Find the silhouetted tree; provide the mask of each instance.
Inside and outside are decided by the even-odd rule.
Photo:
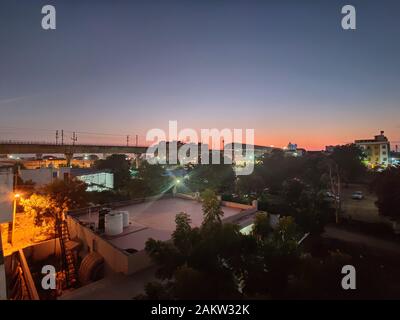
[[[215,192],[210,189],[206,189],[201,195],[202,200],[203,216],[204,214],[203,226],[206,225],[217,223],[221,223],[221,220],[224,214],[221,208],[220,201],[217,196]]]
[[[221,158],[220,164],[201,164],[195,165],[190,167],[188,174],[190,178],[186,183],[191,190],[201,192],[206,189],[210,189],[214,190],[219,193],[224,192],[233,192],[235,185],[235,174],[231,164],[225,164]]]
[[[366,172],[366,168],[362,162],[364,160],[365,156],[360,148],[354,144],[344,145],[335,147],[330,157],[338,166],[339,173],[342,179],[342,182],[355,182]]]
[[[376,177],[372,183],[372,188],[375,192],[378,198],[376,202],[377,207],[379,208],[379,212],[381,215],[388,216],[398,219],[400,218],[400,212],[399,208],[400,200],[400,167],[391,167],[382,172],[376,174]]]
[[[111,171],[114,175],[114,188],[118,190],[126,187],[129,182],[131,178],[130,171],[131,166],[129,160],[127,160],[126,155],[120,154],[114,154],[104,159],[96,160],[94,165],[96,169],[102,170],[107,169]]]
[[[69,210],[75,209],[87,206],[88,195],[86,191],[87,187],[86,183],[82,181],[75,178],[64,180],[58,179],[51,183],[46,185],[40,189],[40,192],[48,196],[52,199],[57,203],[59,207],[65,207]]]

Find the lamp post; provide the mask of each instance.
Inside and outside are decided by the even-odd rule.
[[[15,226],[16,216],[17,198],[18,200],[21,196],[20,194],[16,193],[15,195],[14,193],[13,210],[12,225],[11,229],[11,233],[9,233],[9,237],[8,242],[11,244],[13,244],[14,236]]]
[[[181,183],[180,179],[176,179],[173,187],[173,193],[174,197],[177,192],[177,186]]]

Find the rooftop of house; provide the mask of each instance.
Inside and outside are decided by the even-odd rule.
[[[140,251],[144,249],[146,241],[150,238],[157,240],[165,241],[171,239],[172,234],[175,229],[175,217],[177,213],[186,212],[190,216],[192,226],[199,227],[203,220],[202,204],[198,201],[179,198],[165,198],[154,201],[145,202],[118,208],[116,211],[128,211],[129,215],[130,225],[119,235],[113,236],[101,235],[115,246],[122,250],[133,249]],[[94,223],[97,227],[98,219],[98,213],[96,212],[91,214],[87,213],[80,215],[74,217],[82,223],[87,224]],[[241,212],[242,209],[223,206],[224,218],[231,217]]]
[[[363,139],[355,140],[356,145],[357,144],[364,143],[388,143],[388,138],[384,135],[384,131],[381,131],[379,135],[375,135],[374,138],[375,139]]]

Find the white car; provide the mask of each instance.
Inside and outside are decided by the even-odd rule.
[[[327,197],[333,200],[333,201],[337,201],[337,203],[340,199],[339,196],[338,196],[333,193],[329,191],[327,191],[325,195],[327,196],[325,197]]]
[[[362,200],[364,197],[363,192],[361,191],[356,191],[352,194],[351,198],[352,196],[352,199],[358,200]]]

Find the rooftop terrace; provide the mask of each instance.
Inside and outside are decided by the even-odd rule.
[[[115,246],[123,250],[130,249],[134,249],[138,251],[143,250],[145,246],[145,242],[150,238],[165,241],[170,239],[173,231],[175,230],[175,217],[177,213],[182,212],[189,214],[192,221],[192,226],[199,227],[203,220],[202,204],[198,201],[179,198],[169,198],[135,204],[118,208],[116,211],[128,211],[130,218],[130,225],[120,234],[116,236],[102,236]],[[74,216],[82,223],[94,223],[97,228],[98,216],[98,212],[90,213]],[[223,206],[222,209],[224,213],[224,219],[231,217],[241,212],[243,209]]]

